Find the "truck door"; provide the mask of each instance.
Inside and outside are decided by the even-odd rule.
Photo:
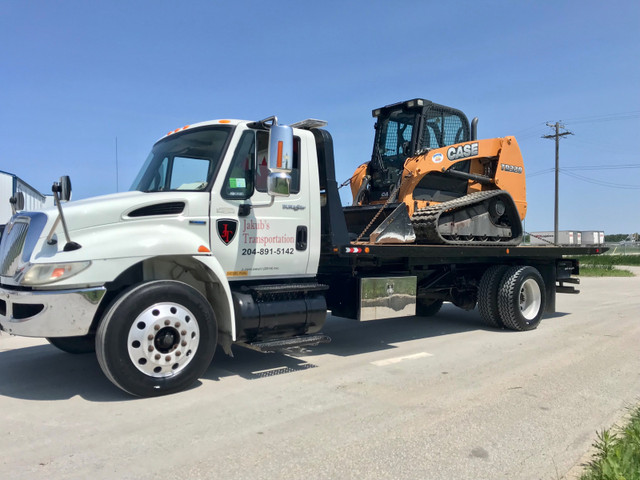
[[[309,252],[308,237],[309,225],[308,190],[309,174],[300,166],[300,138],[294,136],[294,156],[291,191],[291,196],[273,198],[267,194],[268,160],[267,156],[269,139],[268,131],[246,129],[242,132],[226,170],[219,173],[212,198],[211,227],[212,251],[220,261],[230,280],[251,277],[273,277],[287,275],[304,276],[308,274]]]

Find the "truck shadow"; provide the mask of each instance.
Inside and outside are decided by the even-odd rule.
[[[94,354],[74,355],[62,352],[50,345],[41,345],[21,348],[0,352],[0,395],[20,399],[42,401],[64,400],[79,396],[90,401],[103,402],[112,402],[129,400],[133,398],[112,385],[102,372]]]
[[[398,348],[396,344],[418,339],[423,339],[478,330],[511,333],[518,333],[505,330],[491,328],[484,325],[477,310],[466,312],[446,303],[436,317],[404,317],[364,322],[332,316],[329,317],[322,331],[333,339],[330,343],[307,347],[285,349],[275,353],[265,354],[245,348],[234,346],[232,358],[218,352],[204,378],[211,380],[218,380],[224,377],[237,376],[250,380],[254,380],[266,377],[292,373],[317,367],[308,361],[310,357],[327,354],[345,357]]]
[[[333,339],[331,343],[266,354],[237,346],[233,348],[234,357],[228,357],[219,348],[211,365],[202,378],[215,381],[234,376],[252,380],[298,372],[317,367],[310,360],[315,356],[326,354],[345,357],[398,348],[397,344],[418,339],[424,339],[479,330],[484,330],[506,334],[524,334],[520,332],[490,328],[483,324],[477,311],[466,312],[446,303],[439,314],[433,317],[409,317],[363,322],[330,316],[323,331]],[[0,351],[0,395],[13,398],[40,401],[66,400],[76,396],[95,402],[116,402],[136,400],[110,383],[101,370],[94,354],[73,355],[62,352],[49,344]],[[560,312],[544,317],[550,319],[562,317],[567,313]],[[193,388],[197,388],[200,383],[196,382]]]

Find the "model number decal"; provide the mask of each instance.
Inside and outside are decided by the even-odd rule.
[[[514,172],[512,173],[522,174],[523,172],[523,167],[519,166],[515,166],[507,164],[501,164],[501,170],[503,171]]]
[[[291,248],[242,248],[242,255],[287,255],[293,255],[295,249]]]
[[[478,155],[479,145],[478,143],[474,143],[456,147],[452,146],[447,151],[447,158],[452,161],[464,158]]]

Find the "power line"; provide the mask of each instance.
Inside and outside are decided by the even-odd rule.
[[[618,165],[588,165],[567,167],[563,167],[560,171],[573,170],[610,170],[629,169],[640,168],[640,164],[622,164]]]
[[[568,172],[563,169],[561,173],[570,177],[589,183],[601,186],[619,189],[634,190],[640,190],[640,186],[624,184],[618,184],[601,180],[592,179],[581,175],[570,172]]]
[[[590,123],[596,123],[612,121],[633,119],[636,118],[640,118],[640,111],[633,111],[629,112],[616,113],[599,115],[583,117],[576,117],[568,120],[571,124]]]
[[[548,169],[536,172],[529,174],[527,174],[527,178],[531,179],[530,178],[544,174],[549,173],[554,171],[554,168],[550,168]]]

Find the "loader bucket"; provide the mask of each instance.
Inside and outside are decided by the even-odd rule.
[[[392,244],[415,243],[416,237],[408,212],[407,207],[405,203],[401,203],[370,235],[370,242],[378,244]]]

